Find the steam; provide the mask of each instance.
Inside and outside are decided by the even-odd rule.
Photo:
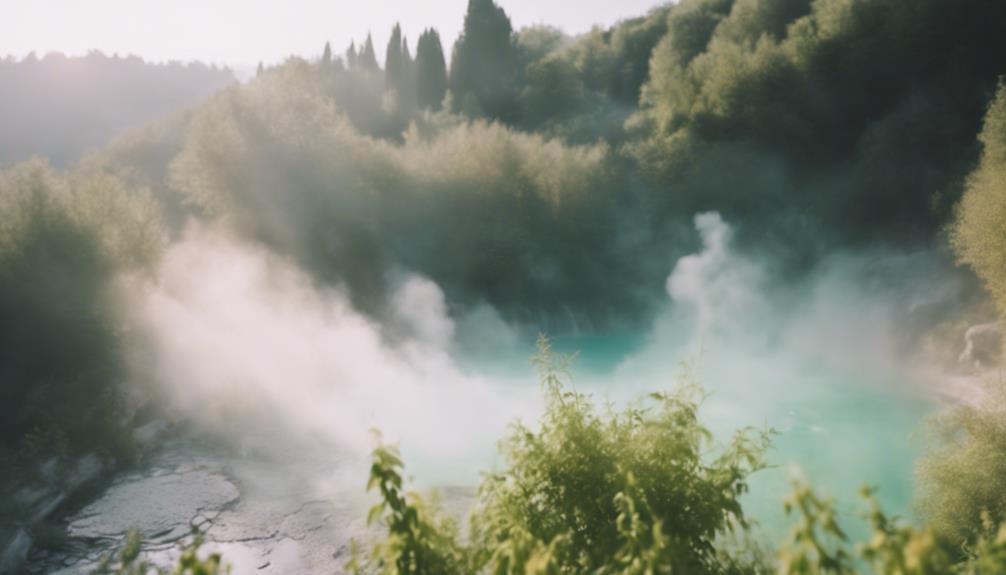
[[[319,441],[347,453],[362,454],[373,446],[368,430],[379,427],[390,441],[400,441],[405,452],[421,460],[445,462],[471,460],[489,452],[513,416],[525,413],[534,405],[534,394],[463,371],[449,354],[456,330],[441,291],[432,281],[416,276],[406,277],[392,299],[389,314],[404,336],[386,338],[380,325],[352,309],[341,290],[321,288],[289,261],[239,241],[219,230],[193,227],[165,257],[157,282],[136,295],[135,307],[154,350],[152,366],[146,366],[178,412],[217,431],[246,438],[267,432],[288,439]]]
[[[908,512],[916,452],[907,439],[920,428],[941,394],[947,393],[948,371],[922,343],[945,322],[959,318],[966,290],[938,254],[884,252],[836,254],[818,263],[812,273],[791,282],[774,279],[772,259],[750,257],[732,243],[732,229],[717,212],[695,216],[694,226],[703,243],[699,251],[678,259],[666,281],[668,299],[643,347],[618,365],[612,375],[591,382],[593,389],[618,400],[673,386],[673,375],[684,360],[692,363],[700,382],[710,394],[703,407],[705,421],[721,439],[745,424],[778,432],[769,459],[776,467],[758,475],[748,508],[770,526],[786,525],[778,506],[787,487],[786,469],[798,464],[814,482],[851,505],[856,501],[855,491],[863,482],[879,486],[887,506]],[[615,391],[604,381],[619,382]]]
[[[379,320],[354,310],[342,289],[321,286],[291,260],[237,238],[220,228],[192,226],[165,257],[157,281],[136,292],[134,307],[153,348],[152,363],[144,365],[181,415],[223,435],[259,445],[320,444],[342,454],[364,455],[372,445],[369,429],[380,428],[388,440],[400,442],[411,469],[428,482],[474,482],[477,471],[490,467],[497,441],[516,417],[533,423],[540,408],[537,385],[527,361],[529,335],[507,324],[492,306],[478,303],[459,315],[435,281],[407,272],[388,273],[392,292]],[[771,461],[783,467],[798,462],[814,481],[849,501],[862,480],[880,486],[889,505],[907,511],[914,453],[904,442],[930,411],[943,374],[931,361],[922,361],[917,337],[954,312],[961,291],[934,254],[837,255],[819,263],[814,273],[790,285],[773,279],[771,259],[748,256],[734,246],[731,226],[716,212],[693,218],[703,248],[668,265],[667,301],[642,345],[606,370],[577,371],[576,387],[618,403],[652,391],[672,388],[682,360],[696,360],[698,379],[710,393],[702,417],[721,438],[744,424],[779,431]],[[752,510],[773,524],[787,482],[780,471],[768,471],[757,480]]]
[[[731,253],[729,246],[733,232],[716,211],[695,215],[694,224],[702,240],[703,250],[696,254],[684,256],[678,260],[666,282],[666,288],[672,303],[676,304],[692,317],[694,337],[699,341],[710,335],[710,331],[725,327],[722,322],[734,322],[746,312],[750,313],[758,304],[756,294],[762,283],[761,269],[750,262]],[[678,330],[686,318],[679,315],[673,318]]]
[[[420,276],[411,276],[401,285],[392,298],[391,307],[395,319],[404,326],[413,340],[436,351],[446,350],[452,342],[455,332],[455,324],[449,316],[443,292],[434,282]]]

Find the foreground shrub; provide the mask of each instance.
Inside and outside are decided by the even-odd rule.
[[[459,543],[455,523],[437,518],[435,508],[425,506],[417,496],[401,494],[401,460],[384,445],[375,451],[370,486],[378,488],[382,499],[370,516],[388,530],[388,538],[374,544],[368,560],[351,564],[359,573],[371,569],[387,574],[473,572],[514,573],[718,573],[754,570],[743,561],[718,553],[716,539],[747,527],[739,498],[746,492],[748,475],[764,466],[762,457],[768,442],[766,434],[742,431],[723,449],[714,450],[710,432],[698,422],[699,390],[688,378],[675,393],[656,393],[620,412],[598,409],[589,396],[572,390],[568,382],[569,359],[553,355],[547,340],[541,338],[536,362],[547,405],[538,430],[517,423],[501,445],[506,464],[502,470],[488,475],[481,486],[468,544]]]
[[[620,412],[597,409],[589,396],[573,391],[568,378],[569,359],[552,355],[548,341],[541,338],[536,361],[547,406],[536,430],[517,423],[501,444],[506,466],[484,478],[465,541],[454,519],[442,517],[436,505],[403,490],[403,464],[395,448],[381,445],[375,450],[368,488],[381,496],[367,520],[385,532],[362,553],[355,544],[350,572],[396,575],[491,573],[497,575],[588,573],[599,575],[713,574],[848,575],[871,572],[880,575],[986,575],[1006,572],[1006,528],[976,507],[965,509],[979,527],[963,546],[945,534],[941,523],[917,526],[886,516],[869,487],[863,490],[871,537],[853,546],[841,525],[834,501],[816,493],[800,480],[783,505],[796,524],[779,549],[774,566],[752,539],[740,500],[750,474],[764,467],[768,435],[744,429],[724,448],[713,452],[710,432],[698,422],[699,389],[688,375],[675,393],[656,393]]]

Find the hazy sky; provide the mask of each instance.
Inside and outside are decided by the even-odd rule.
[[[200,60],[243,66],[280,61],[291,54],[309,56],[318,54],[328,39],[339,54],[352,39],[362,40],[371,30],[379,56],[383,52],[392,24],[399,20],[413,50],[419,34],[428,25],[439,29],[448,51],[460,29],[467,0],[439,0],[428,2],[411,0],[2,0],[5,15],[0,20],[0,53],[22,57],[33,50],[40,55],[52,50],[78,55],[97,48],[107,53],[136,54],[150,60]],[[516,28],[537,23],[552,24],[572,33],[586,31],[594,24],[610,24],[620,19],[640,15],[664,1],[651,0],[501,0]]]

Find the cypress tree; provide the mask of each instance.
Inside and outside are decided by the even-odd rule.
[[[402,46],[402,36],[400,26],[397,22],[393,29],[387,46],[385,62],[385,89],[389,91],[395,91],[400,96],[403,92],[405,78],[404,77],[404,56]]]
[[[358,63],[358,56],[357,51],[355,45],[355,41],[351,41],[351,44],[347,50],[346,55],[347,67],[351,70],[356,68]]]
[[[416,101],[420,108],[439,110],[447,89],[447,72],[445,59],[439,35],[435,29],[430,28],[424,31],[419,38],[417,45],[415,62],[416,88]]]
[[[456,110],[473,105],[491,117],[503,119],[512,119],[516,112],[517,73],[519,60],[511,22],[505,11],[491,0],[469,0],[463,30],[454,46],[451,70],[449,79]]]
[[[403,72],[402,73],[402,84],[400,94],[400,101],[404,108],[411,111],[416,107],[416,74],[415,63],[411,55],[407,38],[403,35],[401,47]]]
[[[361,68],[370,71],[376,71],[380,69],[376,58],[376,54],[374,49],[371,35],[368,33],[364,46],[359,55],[359,63]]]
[[[327,70],[331,64],[332,60],[332,55],[330,43],[326,41],[324,48],[323,54],[321,60],[322,67]]]

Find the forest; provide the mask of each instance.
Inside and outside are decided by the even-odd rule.
[[[394,574],[990,574],[1006,572],[1006,393],[1001,378],[1006,276],[1006,3],[996,0],[681,0],[576,36],[544,24],[515,29],[503,1],[468,0],[461,33],[451,47],[430,27],[411,43],[396,24],[379,59],[373,37],[265,66],[240,83],[229,69],[90,54],[0,61],[0,499],[0,573],[172,573],[319,572]],[[285,568],[276,541],[284,536],[214,535],[236,527],[222,520],[252,500],[238,477],[251,462],[284,477],[282,492],[347,480],[328,516],[348,518],[311,558]],[[152,507],[137,503],[121,529],[80,532],[133,476],[157,481],[162,460],[181,477],[195,468],[241,492],[204,521],[145,529],[143,519],[190,505],[170,493]],[[268,559],[244,560],[243,542],[269,539]],[[78,480],[85,460],[102,470]]]
[[[137,57],[107,56],[97,50],[82,57],[68,57],[55,51],[40,58],[33,53],[19,61],[11,57],[0,59],[0,124],[5,128],[0,135],[0,167],[9,167],[34,155],[44,157],[54,166],[65,167],[76,162],[83,154],[104,148],[121,131],[140,128],[162,116],[183,108],[194,106],[209,95],[235,81],[232,71],[196,62],[156,64],[148,63]]]

